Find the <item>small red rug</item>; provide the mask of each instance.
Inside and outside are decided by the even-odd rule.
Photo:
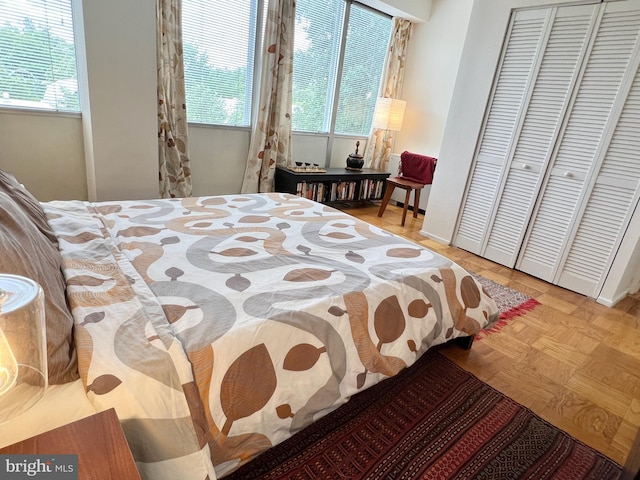
[[[488,330],[484,330],[475,336],[475,340],[479,340],[502,329],[509,321],[522,315],[536,308],[540,303],[534,298],[528,296],[523,293],[500,284],[478,274],[472,273],[472,276],[482,285],[484,289],[494,300],[500,312],[500,318],[497,324]]]
[[[617,479],[622,468],[610,459],[548,423],[526,408],[481,381],[433,349],[425,354],[414,366],[387,380],[356,395],[347,403],[288,440],[276,446],[227,476],[227,480],[252,479],[276,480],[375,479],[491,480],[516,479],[549,479],[596,480]]]

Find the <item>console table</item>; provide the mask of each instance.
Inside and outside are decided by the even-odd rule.
[[[293,171],[283,167],[277,167],[275,175],[275,190],[279,192],[291,193],[323,203],[331,204],[336,203],[349,206],[368,201],[381,199],[384,193],[386,179],[391,174],[378,170],[365,168],[359,171],[351,170],[344,168],[329,168],[324,172],[303,172]]]

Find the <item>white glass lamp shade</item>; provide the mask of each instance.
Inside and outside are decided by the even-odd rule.
[[[42,397],[48,385],[44,299],[43,291],[39,284],[30,279],[16,275],[0,274],[0,424],[7,422],[31,407]]]
[[[406,101],[389,98],[378,98],[375,107],[373,123],[373,128],[386,130],[399,131],[402,125],[406,105]]]

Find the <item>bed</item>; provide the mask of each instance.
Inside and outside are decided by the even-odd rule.
[[[29,276],[45,284],[50,384],[54,385],[34,410],[0,428],[0,438],[13,439],[30,435],[29,418],[48,411],[48,405],[67,405],[73,417],[115,407],[143,479],[218,479],[346,402],[352,395],[407,368],[430,347],[455,339],[469,338],[498,321],[497,305],[463,268],[436,253],[330,207],[286,193],[246,194],[176,199],[106,202],[54,201],[40,204],[8,174],[0,174],[1,249],[0,270]],[[62,412],[52,416],[70,420]],[[21,241],[10,243],[11,234]]]

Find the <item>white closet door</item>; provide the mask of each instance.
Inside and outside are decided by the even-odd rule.
[[[634,204],[637,189],[624,173],[624,169],[638,170],[637,156],[630,138],[638,135],[623,135],[624,129],[633,129],[638,107],[631,95],[627,100],[637,69],[639,55],[638,40],[640,21],[638,14],[640,0],[630,0],[621,2],[607,3],[572,104],[557,145],[551,167],[544,184],[525,239],[517,267],[523,271],[582,293],[593,296],[604,275],[628,220],[630,204]],[[623,125],[621,113],[624,106],[626,111],[627,125]],[[620,208],[620,196],[625,197],[626,208]],[[620,151],[625,151],[627,156],[620,157]],[[606,151],[611,141],[611,150]]]
[[[515,265],[534,205],[560,129],[584,58],[589,46],[589,40],[598,19],[599,5],[585,5],[552,9],[550,35],[545,43],[543,56],[526,109],[515,147],[507,165],[508,171],[499,194],[500,199],[488,229],[489,233],[483,253],[484,257],[510,267]]]
[[[623,104],[618,104],[612,116],[617,122],[614,130],[603,143],[603,154],[601,162],[595,167],[600,169],[590,185],[590,194],[570,242],[556,280],[557,284],[592,297],[597,297],[638,201],[640,193],[640,76],[639,68],[640,58],[640,2],[622,2],[608,8],[608,16],[605,21],[610,22],[618,43],[617,51],[630,51],[630,64],[621,86],[619,96],[627,98]],[[631,9],[633,3],[637,6],[635,10]]]
[[[494,209],[504,168],[516,137],[522,109],[530,93],[535,71],[538,67],[548,28],[550,10],[544,9],[519,11],[514,13],[506,38],[501,60],[490,103],[490,107],[483,127],[482,138],[475,157],[473,170],[464,200],[464,208],[458,223],[454,244],[464,249],[480,254],[487,231],[490,217]]]

